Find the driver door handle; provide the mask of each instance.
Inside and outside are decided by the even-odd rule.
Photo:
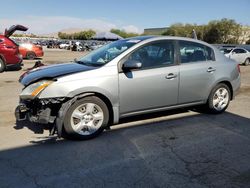
[[[209,67],[207,70],[207,72],[212,73],[215,71],[216,71],[216,69],[212,67]]]
[[[171,73],[170,73],[166,76],[165,77],[165,78],[171,80],[177,77],[177,74]]]

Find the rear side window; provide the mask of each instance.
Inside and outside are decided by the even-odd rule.
[[[181,63],[197,62],[204,61],[204,62],[209,61],[214,61],[215,59],[213,50],[209,47],[198,43],[187,41],[179,41],[180,53]]]
[[[233,52],[238,54],[242,53],[246,53],[247,52],[243,49],[234,49]]]

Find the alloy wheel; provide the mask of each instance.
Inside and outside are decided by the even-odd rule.
[[[229,94],[227,89],[225,88],[219,88],[219,90],[218,88],[214,94],[213,99],[213,106],[216,110],[220,111],[222,110],[228,105],[229,101]]]
[[[75,109],[72,113],[70,121],[72,127],[75,132],[81,135],[90,135],[96,132],[102,125],[104,118],[104,114],[100,106],[96,104],[92,103],[85,103],[81,105],[75,108]]]

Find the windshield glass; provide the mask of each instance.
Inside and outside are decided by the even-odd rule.
[[[225,54],[227,54],[231,52],[232,50],[233,49],[221,48],[220,51]]]
[[[96,66],[101,66],[109,62],[128,49],[137,43],[141,41],[139,40],[134,40],[129,39],[125,40],[119,40],[108,44],[97,49],[85,56],[79,59],[77,62],[78,63]]]

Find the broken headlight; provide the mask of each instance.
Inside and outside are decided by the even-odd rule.
[[[20,95],[20,98],[23,99],[34,99],[38,94],[52,83],[53,83],[53,81],[47,80],[41,80],[43,81],[39,81],[28,86],[24,89]]]

